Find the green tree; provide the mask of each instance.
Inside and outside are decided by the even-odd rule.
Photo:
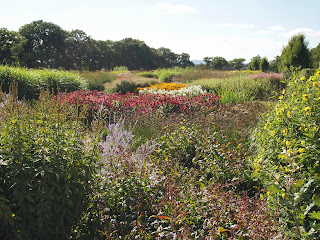
[[[281,58],[281,71],[285,71],[289,69],[292,65],[294,67],[309,68],[311,64],[310,57],[310,52],[308,48],[308,44],[303,34],[299,34],[294,36],[289,40],[288,45],[283,48],[280,58]]]
[[[163,57],[165,62],[164,61],[164,65],[160,67],[169,67],[178,66],[178,61],[179,55],[173,52],[168,48],[160,47],[162,48],[157,49],[159,55]]]
[[[216,70],[220,70],[227,69],[229,67],[229,63],[228,62],[225,58],[217,56],[212,58],[212,68]]]
[[[25,41],[26,41],[25,38],[18,33],[13,31],[10,31],[5,28],[0,28],[0,64],[11,64],[9,65],[16,64],[20,63],[19,64],[23,63],[21,61],[22,47]]]
[[[194,66],[193,62],[190,61],[190,55],[186,53],[183,53],[179,55],[178,59],[178,63],[180,67],[184,68],[188,67],[192,67]]]
[[[84,31],[76,29],[77,30],[71,30],[73,31],[67,33],[66,42],[66,59],[65,68],[68,69],[73,69],[82,70],[84,69],[86,65],[85,63],[88,56],[89,46],[89,42],[91,39]]]
[[[256,71],[260,69],[260,64],[261,58],[258,54],[257,56],[253,57],[250,62],[247,69],[249,70]]]
[[[269,66],[269,70],[273,72],[278,72],[281,64],[281,61],[280,56],[276,56],[274,60],[270,61]]]
[[[206,64],[207,67],[210,68],[212,67],[212,57],[204,57],[203,60]]]
[[[269,69],[269,62],[267,58],[265,57],[261,59],[260,62],[260,70],[263,72],[267,72]]]
[[[311,63],[312,67],[316,69],[317,68],[319,67],[320,59],[320,44],[319,42],[318,46],[312,49],[311,50]]]
[[[41,20],[39,20],[23,26],[19,29],[20,34],[24,36],[27,40],[23,47],[24,47],[24,57],[27,67],[40,67],[57,68],[63,65],[65,48],[64,47],[65,40],[66,36],[66,32],[59,26],[49,22],[45,22]]]
[[[237,58],[232,60],[231,61],[230,59],[229,64],[233,70],[241,70],[244,66],[245,59],[243,58]]]

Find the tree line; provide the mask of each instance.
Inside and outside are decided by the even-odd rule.
[[[261,58],[260,54],[254,57],[253,57],[247,66],[244,64],[245,60],[244,58],[239,58],[228,61],[225,58],[217,56],[215,57],[204,57],[203,60],[205,63],[204,67],[205,67],[217,70],[238,69],[242,69],[246,68],[253,71],[258,70],[265,72],[269,71],[276,72],[284,72],[289,70],[291,66],[295,67],[308,68],[313,68],[315,69],[319,67],[320,57],[320,42],[317,47],[310,49],[308,47],[308,42],[303,34],[297,34],[292,37],[287,44],[283,49],[280,56],[276,56],[273,60],[269,61],[266,57]]]
[[[50,22],[46,22],[39,20],[22,26],[18,31],[11,31],[5,28],[0,28],[0,64],[17,65],[30,68],[50,68],[57,69],[62,68],[68,70],[88,70],[92,71],[105,69],[110,70],[117,66],[126,66],[129,70],[146,69],[166,68],[178,66],[183,67],[193,66],[189,54],[185,53],[179,54],[173,52],[168,48],[161,47],[157,49],[149,47],[142,41],[136,39],[128,38],[118,41],[106,41],[96,40],[87,35],[84,31],[78,29],[70,31],[64,30],[59,26]]]

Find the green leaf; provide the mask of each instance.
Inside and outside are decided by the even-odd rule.
[[[310,213],[309,214],[310,218],[318,220],[320,220],[320,211],[314,211]]]
[[[277,193],[275,194],[282,192],[281,189],[280,189],[275,185],[270,185],[272,186],[268,186],[270,187],[268,188],[270,192]]]

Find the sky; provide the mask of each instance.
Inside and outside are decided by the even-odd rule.
[[[197,59],[201,60],[205,57],[211,57],[220,56],[229,61],[235,58],[245,58],[247,63],[256,55],[273,60],[276,56],[281,54],[282,49],[295,34],[301,33],[305,34],[309,48],[315,48],[320,42],[320,17],[319,13],[320,5],[320,0],[184,0],[50,0],[0,0],[1,11],[0,18],[0,28],[6,28],[13,31],[18,31],[20,27],[33,21],[40,20],[53,23],[68,31],[76,29],[82,30],[88,35],[97,40],[110,40],[115,41],[130,37],[143,41],[152,48],[166,47],[179,54],[188,52],[191,60]]]

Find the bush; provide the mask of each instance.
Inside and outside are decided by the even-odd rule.
[[[58,104],[46,97],[40,95],[40,99],[31,106],[22,102],[18,103],[14,97],[1,105],[1,112],[5,111],[1,118],[0,129],[0,239],[68,239],[72,230],[88,207],[91,184],[95,171],[94,163],[95,155],[90,145],[90,139],[85,139],[84,129],[82,128],[78,109]]]
[[[2,90],[9,93],[10,85],[13,83],[17,84],[18,91],[18,95],[19,99],[38,99],[40,94],[40,89],[47,89],[57,94],[58,90],[64,92],[69,92],[78,90],[83,89],[87,89],[87,84],[86,80],[70,72],[63,71],[49,70],[32,70],[21,68],[12,67],[6,66],[0,66],[0,83],[2,86]]]
[[[157,78],[157,75],[152,72],[143,72],[139,73],[136,75],[145,77],[150,78]]]
[[[164,82],[168,83],[172,82],[172,79],[177,75],[174,73],[169,72],[165,72],[163,73],[159,76],[159,80]]]
[[[320,169],[319,165],[320,141],[320,131],[319,127],[320,123],[320,69],[315,74],[308,79],[298,72],[293,73],[286,91],[283,91],[278,104],[272,108],[272,111],[264,116],[254,133],[252,139],[257,151],[255,159],[253,163],[255,168],[254,175],[264,181],[266,189],[266,196],[269,202],[272,207],[281,207],[281,216],[282,220],[286,225],[286,235],[291,239],[318,239],[320,235]]]
[[[115,92],[122,94],[125,94],[129,92],[133,93],[137,87],[137,84],[135,82],[126,80],[122,80],[121,82],[116,85]]]

